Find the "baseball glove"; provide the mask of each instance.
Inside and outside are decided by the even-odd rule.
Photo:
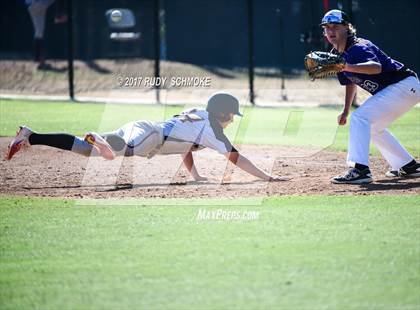
[[[323,78],[327,76],[333,75],[339,72],[343,69],[345,65],[345,61],[342,56],[327,52],[315,51],[306,55],[304,61],[305,66],[310,78],[314,80],[318,78]]]

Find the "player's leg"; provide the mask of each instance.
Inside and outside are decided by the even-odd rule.
[[[383,156],[391,166],[391,171],[387,172],[387,176],[420,176],[420,171],[417,171],[420,167],[413,157],[387,129],[386,129],[392,122],[400,117],[410,110],[419,100],[415,93],[420,92],[420,87],[417,79],[413,78],[408,78],[393,86],[392,92],[390,92],[390,96],[393,96],[395,100],[389,111],[383,118],[372,124],[372,140]]]
[[[45,21],[48,7],[50,6],[53,1],[33,1],[28,7],[28,11],[30,15],[34,28],[34,49],[35,51],[34,60],[42,65],[45,61],[44,42]]]
[[[9,160],[19,151],[25,146],[38,145],[43,145],[57,148],[69,151],[85,156],[100,156],[101,154],[90,144],[86,141],[76,136],[64,133],[55,133],[41,134],[34,132],[26,126],[20,126],[16,136],[9,145],[5,158]]]
[[[384,130],[372,132],[372,139],[375,145],[387,161],[391,167],[391,170],[387,171],[385,175],[388,177],[416,177],[420,176],[420,165],[415,159],[399,142],[387,129]]]
[[[351,167],[346,173],[337,176],[331,179],[331,182],[337,184],[363,184],[372,182],[372,176],[369,167],[369,150],[372,118],[374,118],[376,109],[375,107],[379,97],[375,95],[366,100],[357,110],[353,112],[350,119],[348,148],[347,161],[348,166]]]
[[[124,156],[132,156],[134,155],[128,144],[130,143],[131,136],[133,135],[133,129],[135,126],[135,122],[131,122],[124,125],[115,131],[102,134],[101,135],[106,144],[112,148],[114,154]]]
[[[133,127],[131,136],[128,142],[127,155],[135,155],[150,158],[154,156],[157,151],[158,146],[162,145],[163,135],[162,129],[156,127],[154,123],[147,121],[137,122],[135,127]]]
[[[350,119],[347,163],[350,168],[347,172],[342,175],[337,176],[330,180],[332,183],[341,184],[341,183],[352,184],[362,184],[372,182],[372,176],[369,167],[369,152],[371,136],[371,130],[372,124],[384,118],[389,113],[388,109],[392,103],[392,98],[386,95],[386,89],[370,97],[356,110],[352,114]]]
[[[100,155],[106,159],[110,160],[115,159],[116,155],[112,147],[106,140],[104,137],[94,132],[90,132],[85,135],[85,136],[83,140],[92,145],[96,148]]]
[[[352,114],[350,122],[348,153],[347,161],[349,165],[355,167],[348,171],[345,175],[336,177],[332,179],[332,183],[368,183],[370,178],[369,161],[369,149],[372,127],[376,128],[374,124],[379,124],[388,122],[388,124],[406,112],[419,101],[418,93],[420,92],[419,87],[418,80],[414,78],[408,78],[394,85],[391,85],[368,99]],[[394,152],[397,148],[398,142],[389,135],[383,134],[382,138],[387,139],[385,143],[392,146]],[[408,159],[401,145],[398,149],[397,157],[399,157],[401,162],[407,162]],[[372,130],[376,140],[380,140],[377,134],[378,130]]]
[[[135,122],[131,122],[124,125],[115,131],[106,133],[99,135],[95,133],[89,133],[85,136],[85,140],[98,147],[100,154],[106,158],[111,156],[106,155],[111,152],[117,155],[127,156],[127,157],[136,155],[141,156],[148,156],[151,150],[153,150],[161,140],[158,134],[154,124],[148,121],[139,121]]]
[[[114,153],[120,155],[124,155],[125,151],[125,150],[127,146],[123,138],[115,132],[109,132],[107,133],[101,134],[101,135],[106,142],[111,146]]]
[[[134,156],[134,155],[146,157],[150,157],[151,152],[156,149],[156,147],[162,143],[163,134],[161,132],[153,122],[147,121],[137,121],[126,124],[117,130],[111,135],[106,135],[105,138],[111,145],[118,145],[122,146],[122,141],[125,142],[123,151],[119,151],[125,156]]]
[[[390,165],[393,170],[397,170],[414,159],[409,153],[392,134],[386,129],[377,130],[374,126],[372,129],[372,140],[377,148]]]

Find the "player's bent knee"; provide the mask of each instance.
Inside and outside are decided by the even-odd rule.
[[[105,135],[104,138],[113,149],[118,152],[122,151],[126,146],[124,139],[119,136],[115,134],[111,134],[109,135]]]
[[[382,134],[382,133],[387,129],[382,126],[378,126],[378,124],[373,123],[371,127],[371,134],[374,135]]]
[[[371,131],[371,135],[372,139],[375,139],[379,137],[383,136],[386,130],[386,128],[372,126]]]

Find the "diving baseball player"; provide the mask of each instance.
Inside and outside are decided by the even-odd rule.
[[[234,115],[243,116],[239,111],[239,104],[237,99],[228,93],[217,93],[208,100],[206,109],[195,108],[187,110],[163,122],[152,122],[144,120],[127,123],[120,128],[113,132],[103,134],[89,133],[83,138],[63,133],[41,134],[33,131],[27,127],[21,126],[16,136],[10,144],[6,154],[6,159],[10,160],[22,147],[30,145],[44,145],[70,151],[86,156],[101,156],[107,159],[111,160],[118,156],[141,156],[150,158],[157,154],[183,154],[183,163],[196,181],[202,181],[207,179],[200,176],[195,166],[191,151],[197,151],[206,147],[214,150],[226,156],[230,161],[243,170],[252,175],[263,180],[272,181],[285,181],[285,178],[271,176],[257,167],[233,146],[223,132],[224,128],[233,122]]]
[[[392,168],[385,175],[389,177],[420,177],[420,165],[387,129],[392,122],[407,112],[420,101],[420,85],[417,74],[401,63],[391,58],[369,40],[356,37],[356,30],[350,22],[346,14],[339,10],[331,10],[324,15],[321,24],[326,38],[334,47],[332,52],[339,54],[345,59],[346,63],[343,70],[337,74],[339,83],[346,86],[344,111],[338,116],[338,125],[345,125],[358,86],[372,94],[352,115],[350,122],[347,162],[351,168],[344,174],[331,179],[332,183],[364,184],[372,182],[372,176],[369,167],[369,145],[371,139]]]

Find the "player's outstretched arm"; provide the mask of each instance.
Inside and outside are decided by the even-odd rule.
[[[238,152],[229,152],[224,155],[231,161],[231,162],[243,170],[250,174],[263,180],[270,181],[283,181],[288,180],[288,178],[284,178],[272,176],[268,174],[256,166],[248,159],[244,156],[242,155]]]
[[[200,176],[196,168],[193,157],[193,156],[191,151],[187,153],[182,155],[183,159],[183,163],[194,179],[196,181],[205,181],[208,179],[205,177]]]

